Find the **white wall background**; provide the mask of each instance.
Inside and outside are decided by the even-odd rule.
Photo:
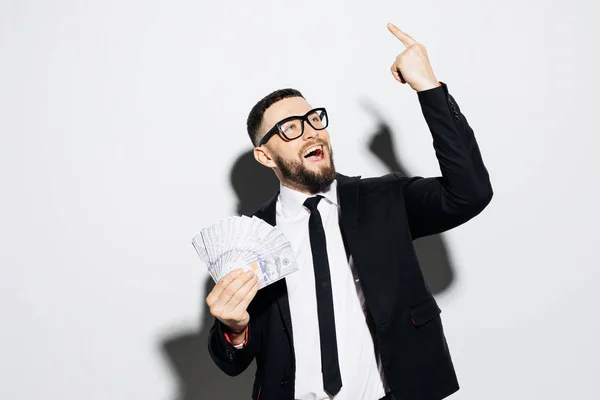
[[[388,68],[403,47],[385,28],[391,20],[427,47],[436,76],[448,85],[476,133],[496,193],[492,203],[478,218],[444,235],[456,273],[455,285],[438,297],[450,346],[462,388],[453,399],[596,399],[600,351],[598,234],[600,195],[599,128],[595,115],[600,87],[593,66],[597,62],[599,33],[596,1],[515,1],[263,1],[26,1],[4,0],[0,5],[0,244],[0,399],[174,399],[180,396],[179,377],[160,347],[173,336],[201,330],[206,275],[189,241],[203,226],[235,212],[236,199],[228,180],[232,162],[249,147],[244,121],[252,105],[270,91],[283,87],[299,88],[313,104],[327,106],[332,118],[330,130],[339,172],[373,177],[386,171],[364,148],[375,122],[358,103],[364,96],[372,100],[394,128],[394,141],[406,166],[419,175],[439,174],[429,134],[413,90],[394,81]]]

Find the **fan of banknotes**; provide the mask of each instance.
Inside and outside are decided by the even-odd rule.
[[[252,269],[259,278],[259,289],[264,287],[283,278],[298,269],[290,243],[279,230],[257,217],[235,216],[222,219],[216,223],[201,230],[199,235],[193,238],[192,243],[201,259],[206,265],[210,274],[216,283],[233,269],[241,268],[245,270]]]

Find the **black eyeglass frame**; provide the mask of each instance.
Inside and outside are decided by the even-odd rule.
[[[267,142],[274,134],[279,133],[287,140],[290,141],[298,138],[302,136],[304,132],[304,122],[307,122],[313,129],[318,130],[322,130],[327,128],[329,121],[326,109],[322,107],[318,107],[320,108],[315,108],[309,111],[303,116],[291,116],[287,117],[276,123],[274,127],[269,130],[263,137],[259,143],[256,147],[259,147]],[[299,135],[291,138],[286,135],[281,128],[281,125],[293,119],[300,119],[302,124],[301,125],[301,131]],[[322,114],[319,114],[321,119],[325,118],[326,123],[323,127],[319,128],[314,127],[307,117],[316,112],[322,112]]]

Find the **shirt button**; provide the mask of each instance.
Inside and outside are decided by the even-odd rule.
[[[282,326],[282,330],[285,332],[286,331],[286,327],[284,326]]]
[[[280,383],[282,387],[285,387],[286,386],[288,382],[287,379],[283,378],[285,379],[282,379]]]
[[[230,349],[226,349],[226,353],[229,359],[232,360],[234,359],[234,355],[232,350]]]

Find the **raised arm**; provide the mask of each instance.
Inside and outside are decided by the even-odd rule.
[[[403,83],[408,83],[417,93],[422,111],[433,138],[433,144],[440,167],[442,176],[431,178],[414,177],[409,179],[396,172],[394,175],[398,181],[397,187],[403,197],[407,211],[411,233],[414,239],[424,236],[442,232],[462,224],[480,213],[489,203],[493,195],[490,179],[472,130],[453,97],[449,93],[447,85],[436,79],[429,61],[425,47],[393,25],[388,23],[388,28],[407,48],[397,57],[391,68],[394,78]]]

